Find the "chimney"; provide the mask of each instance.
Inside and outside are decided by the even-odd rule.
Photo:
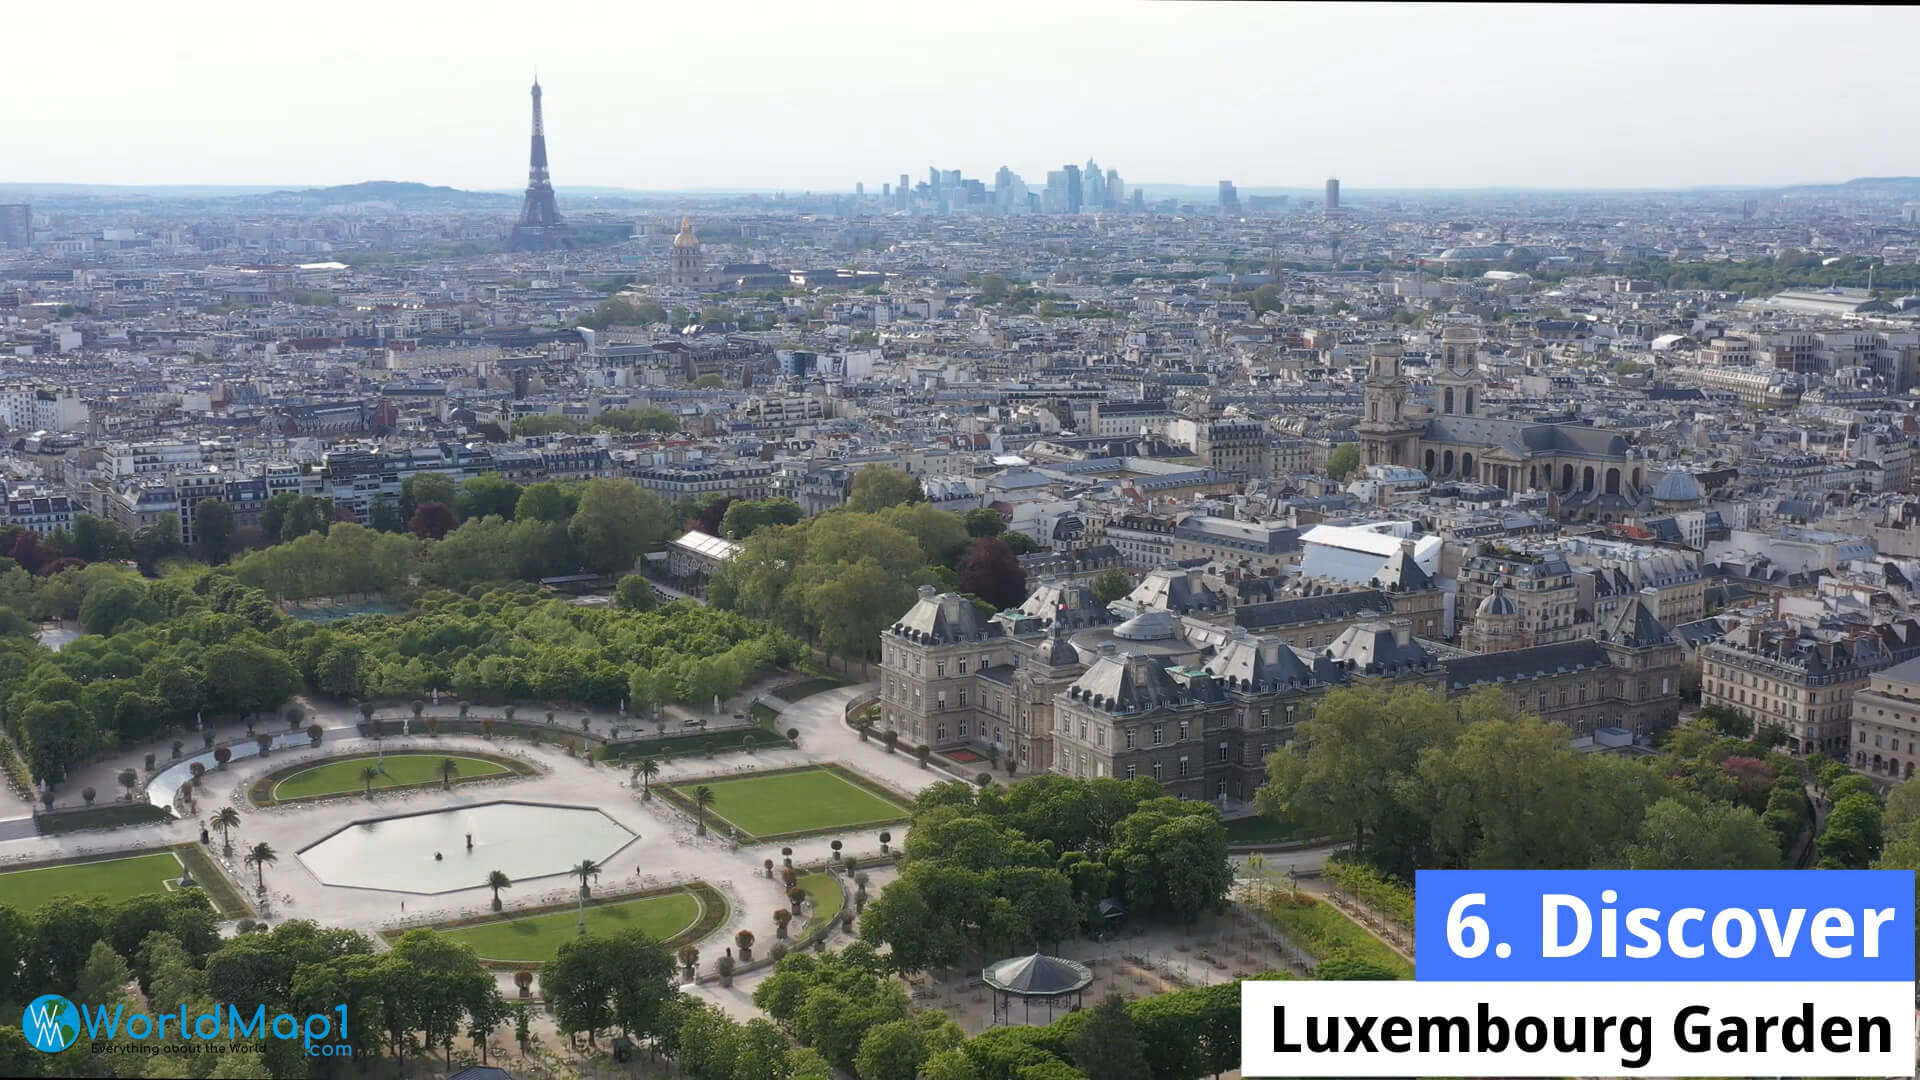
[[[1411,644],[1411,628],[1410,621],[1402,619],[1392,621],[1393,632],[1396,645],[1404,648]]]
[[[929,600],[934,599],[937,594],[937,590],[932,585],[920,585],[917,591],[920,598]]]

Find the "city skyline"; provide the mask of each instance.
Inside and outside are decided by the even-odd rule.
[[[21,77],[0,92],[21,155],[0,181],[113,185],[218,184],[303,187],[393,178],[479,190],[512,190],[523,170],[525,91],[537,68],[550,92],[548,119],[563,189],[852,191],[936,164],[986,178],[1003,164],[1029,181],[1089,154],[1145,184],[1204,186],[1229,176],[1242,188],[1312,189],[1337,174],[1348,189],[1668,189],[1831,182],[1861,176],[1920,174],[1920,150],[1883,136],[1899,123],[1897,65],[1857,64],[1822,71],[1820,92],[1792,102],[1755,101],[1750,88],[1669,53],[1665,42],[1692,37],[1729,56],[1769,41],[1862,28],[1865,40],[1892,40],[1888,19],[1920,23],[1920,12],[1855,9],[1661,9],[1659,39],[1644,38],[1644,8],[1103,5],[1073,3],[981,13],[901,9],[877,32],[845,18],[865,9],[844,5],[798,12],[753,3],[594,18],[601,38],[635,46],[526,50],[518,45],[519,11],[489,4],[455,27],[423,13],[384,12],[385,44],[371,53],[352,11],[293,37],[250,36],[217,5],[164,19],[132,8],[101,29],[80,66],[58,45],[71,30],[43,10],[17,14]],[[562,2],[545,16],[564,26],[588,16]]]

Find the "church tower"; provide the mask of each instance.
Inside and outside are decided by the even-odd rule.
[[[1432,378],[1435,391],[1435,411],[1438,416],[1483,416],[1484,380],[1478,369],[1478,351],[1483,339],[1478,330],[1463,326],[1450,326],[1442,330],[1440,364]]]
[[[1402,348],[1398,343],[1380,342],[1372,345],[1368,373],[1363,385],[1365,416],[1355,429],[1361,435],[1364,464],[1414,466],[1418,438],[1424,423],[1408,419],[1407,413],[1408,381],[1402,369]]]
[[[684,217],[679,232],[674,238],[672,244],[669,284],[684,287],[696,287],[704,283],[704,263],[701,248],[701,243],[695,234],[690,217]]]

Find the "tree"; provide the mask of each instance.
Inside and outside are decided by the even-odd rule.
[[[1117,569],[1105,570],[1093,579],[1091,586],[1098,600],[1104,604],[1109,604],[1128,595],[1133,589],[1132,581],[1124,572]]]
[[[543,481],[526,486],[523,490],[513,516],[517,520],[528,520],[550,522],[564,522],[572,517],[579,502],[579,495],[552,481]]]
[[[1631,841],[1659,780],[1646,769],[1621,770],[1619,760],[1604,762],[1570,749],[1563,726],[1512,712],[1505,695],[1488,686],[1471,697],[1462,712],[1475,718],[1450,746],[1425,752],[1416,770],[1418,795],[1402,801],[1412,820],[1425,820],[1433,848],[1432,865],[1535,869],[1590,866],[1596,855]],[[1404,863],[1397,862],[1383,869],[1405,871]]]
[[[1295,741],[1306,745],[1306,752],[1276,753],[1267,757],[1268,781],[1255,795],[1260,812],[1282,818],[1294,818],[1328,831],[1345,831],[1361,849],[1396,809],[1395,792],[1412,774],[1423,750],[1449,747],[1464,725],[1456,708],[1433,690],[1403,686],[1396,689],[1370,683],[1329,690],[1316,706],[1311,718],[1297,725]],[[1499,713],[1508,711],[1500,702]]]
[[[922,1070],[922,1080],[984,1080],[983,1075],[962,1050],[943,1050],[927,1059]]]
[[[1361,458],[1358,444],[1354,442],[1346,442],[1335,448],[1329,455],[1326,468],[1329,476],[1340,482],[1344,482],[1358,470],[1361,464]]]
[[[130,553],[143,573],[154,574],[161,560],[183,554],[183,549],[180,542],[180,522],[177,514],[168,513],[160,515],[155,524],[138,530],[132,538]]]
[[[382,776],[380,768],[370,764],[362,767],[359,774],[364,784],[364,795],[369,798],[371,797],[373,783]]]
[[[856,512],[870,513],[901,504],[924,500],[919,481],[908,474],[882,465],[873,464],[863,467],[853,479],[847,508]]]
[[[621,610],[641,612],[651,611],[658,606],[658,595],[652,584],[638,574],[629,574],[622,577],[617,584],[614,591],[615,606]]]
[[[192,525],[202,557],[216,565],[225,561],[229,553],[230,542],[236,527],[234,513],[230,504],[218,499],[202,499],[192,505]]]
[[[1819,868],[1856,869],[1867,867],[1879,856],[1882,844],[1882,827],[1880,806],[1870,794],[1851,794],[1836,803],[1818,840]]]
[[[148,623],[158,622],[162,617],[162,613],[149,597],[146,586],[130,581],[124,581],[98,587],[90,591],[80,605],[79,618],[82,628],[92,634],[111,635],[123,624],[132,620]]]
[[[987,507],[981,507],[969,511],[962,517],[967,534],[972,537],[997,536],[1005,531],[1005,523],[999,512]]]
[[[705,819],[707,808],[715,802],[716,796],[710,786],[700,785],[695,790],[693,800],[696,807],[697,821],[697,834],[706,835],[706,823]]]
[[[401,512],[409,518],[421,507],[430,503],[439,503],[451,507],[457,500],[457,486],[454,480],[446,474],[437,472],[415,472],[402,483],[401,500]]]
[[[641,553],[663,539],[665,530],[665,507],[653,493],[629,480],[601,478],[588,481],[581,494],[579,507],[569,526],[569,534],[579,548],[584,564],[603,573],[616,573],[630,570]]]
[[[248,641],[240,641],[213,646],[203,654],[202,666],[206,673],[209,705],[244,715],[274,711],[299,690],[300,673],[279,649]]]
[[[982,280],[981,294],[986,303],[998,303],[1004,300],[1009,292],[1009,282],[1004,276],[997,274],[986,274]]]
[[[888,508],[877,515],[881,520],[914,537],[921,549],[923,563],[951,565],[969,548],[969,537],[960,517],[952,513],[935,508],[924,503],[911,503]]]
[[[1920,821],[1920,779],[1909,779],[1896,785],[1888,792],[1882,812],[1883,832],[1890,840],[1904,833],[1913,822]]]
[[[397,533],[405,530],[407,518],[402,512],[400,502],[388,494],[380,494],[375,496],[369,508],[368,521],[369,528],[375,531],[385,533]]]
[[[459,775],[459,765],[451,758],[443,758],[439,763],[436,770],[443,783],[443,790],[449,790],[451,781]]]
[[[1000,538],[1013,550],[1016,555],[1026,555],[1042,550],[1042,546],[1030,536],[1021,532],[1007,532],[1002,534]]]
[[[880,1024],[867,1031],[861,1040],[854,1061],[854,1073],[862,1080],[916,1080],[925,1055],[920,1033],[912,1021],[902,1019]]]
[[[744,540],[760,529],[772,525],[796,525],[802,518],[801,508],[790,499],[773,498],[759,501],[736,501],[728,505],[720,523],[720,535],[736,540]]]
[[[74,988],[76,999],[90,1006],[109,1005],[126,1000],[126,986],[132,981],[132,973],[126,961],[104,941],[93,941]]]
[[[209,821],[210,826],[222,832],[224,855],[230,858],[232,853],[231,831],[241,825],[241,819],[237,810],[230,805],[218,811]]]
[[[253,845],[243,860],[243,864],[256,869],[258,888],[261,894],[265,894],[264,877],[264,867],[278,862],[278,854],[269,843],[263,841]]]
[[[513,518],[523,491],[521,486],[508,480],[496,473],[488,472],[469,478],[460,485],[457,496],[456,508],[462,521],[489,516],[496,516],[509,520]]]
[[[1209,804],[1161,797],[1147,800],[1115,825],[1109,864],[1124,875],[1124,893],[1131,909],[1177,918],[1190,926],[1201,914],[1219,910],[1233,877],[1226,850],[1226,834],[1216,809]]]
[[[1722,706],[1710,705],[1699,709],[1698,717],[1711,722],[1715,730],[1724,735],[1735,738],[1746,739],[1754,733],[1753,721],[1749,716],[1739,710]]]
[[[1695,807],[1675,798],[1663,798],[1649,807],[1640,826],[1640,839],[1626,849],[1626,865],[1633,869],[1778,869],[1781,861],[1778,840],[1754,812],[1744,807],[1711,804]]]
[[[425,539],[440,540],[460,524],[452,509],[446,503],[430,502],[420,505],[409,518],[408,527],[413,534]]]
[[[1101,998],[1086,1016],[1071,1042],[1071,1057],[1075,1065],[1090,1076],[1098,1076],[1106,1080],[1154,1080],[1142,1047],[1140,1035],[1122,997],[1111,993]]]
[[[500,870],[491,870],[484,884],[492,890],[492,907],[496,912],[501,910],[502,904],[499,893],[500,889],[512,886],[512,882],[509,876]]]
[[[650,781],[659,774],[661,768],[660,763],[657,759],[651,756],[645,756],[634,766],[634,773],[643,783],[643,799],[650,800]]]
[[[594,859],[584,859],[569,870],[570,876],[577,876],[581,882],[578,894],[578,908],[577,933],[583,935],[585,931],[584,905],[590,894],[589,879],[596,879],[602,872],[602,867]]]
[[[1026,597],[1026,576],[1012,548],[999,537],[982,537],[974,540],[959,568],[959,586],[962,591],[978,596],[997,609],[1017,607]]]

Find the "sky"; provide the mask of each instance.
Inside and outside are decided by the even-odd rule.
[[[66,3],[9,6],[0,99],[0,182],[313,186],[379,179],[505,190],[525,185],[530,80],[542,80],[553,182],[669,191],[720,187],[839,192],[951,167],[987,181],[1005,164],[1037,188],[1049,169],[1093,158],[1128,181],[1312,188],[1337,175],[1345,188],[1666,187],[1831,182],[1859,176],[1920,175],[1908,45],[1920,30],[1920,8],[1064,2],[944,0],[734,2],[730,0],[463,0],[459,3],[100,0],[80,15]]]

